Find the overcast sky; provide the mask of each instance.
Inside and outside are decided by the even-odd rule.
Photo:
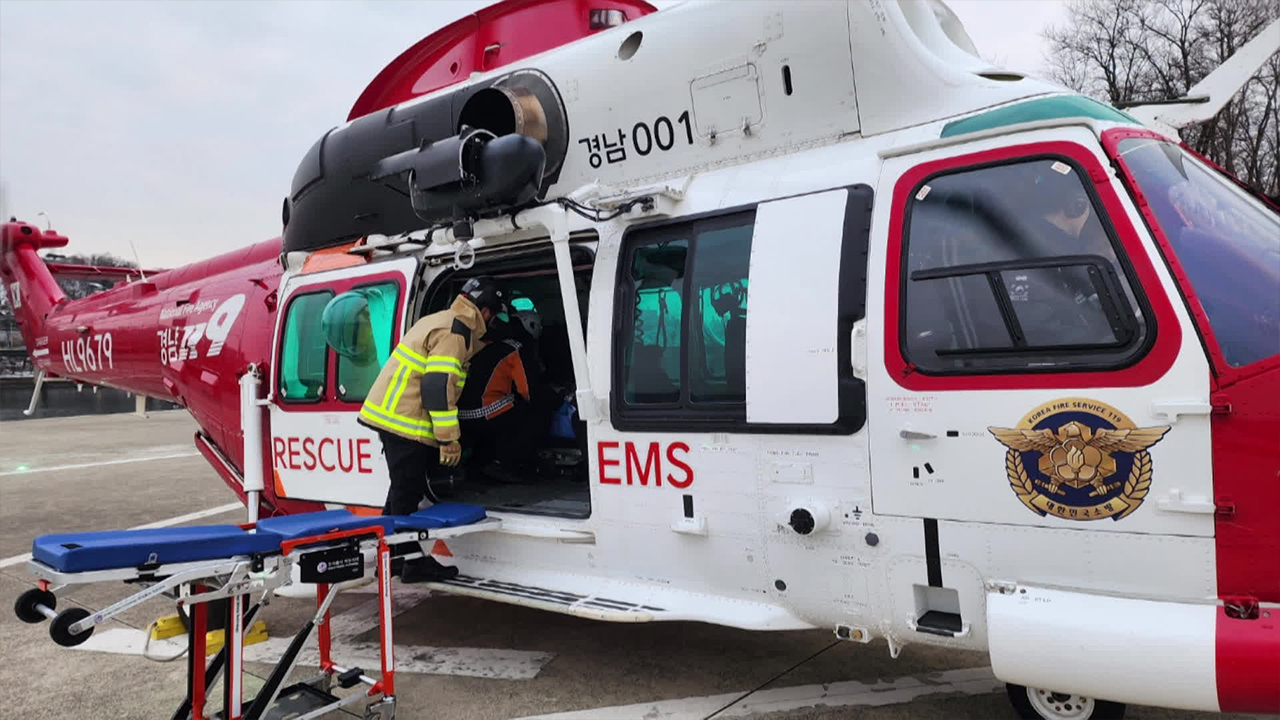
[[[389,61],[425,35],[493,0],[243,1],[72,1],[4,0],[0,2],[0,179],[5,191],[5,213],[33,222],[42,210],[72,242],[68,252],[107,252],[131,258],[130,239],[146,267],[170,267],[217,254],[279,234],[281,201],[303,152],[327,129],[344,121],[357,95]],[[1042,65],[1041,29],[1065,15],[1060,0],[950,0],[982,55],[1035,74]]]

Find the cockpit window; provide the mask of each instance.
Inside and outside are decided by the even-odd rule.
[[[927,179],[914,189],[906,209],[902,338],[904,356],[922,372],[932,374],[1050,371],[1116,367],[1132,362],[1148,344],[1155,331],[1129,278],[1108,219],[1078,169],[1064,159],[1044,157],[946,172]]]
[[[1224,358],[1232,367],[1240,367],[1280,353],[1280,215],[1238,190],[1216,172],[1202,165],[1176,144],[1148,138],[1125,138],[1118,143],[1119,158],[1142,192],[1205,311]]]

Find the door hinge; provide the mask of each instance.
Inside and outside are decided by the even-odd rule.
[[[1234,517],[1236,513],[1236,505],[1230,498],[1224,497],[1218,497],[1214,499],[1215,513],[1215,518],[1223,520],[1230,519]]]
[[[1234,619],[1251,620],[1259,619],[1259,599],[1253,596],[1223,596],[1224,609],[1227,616]]]
[[[1212,415],[1227,415],[1232,413],[1232,405],[1229,396],[1224,393],[1218,393],[1211,396]]]

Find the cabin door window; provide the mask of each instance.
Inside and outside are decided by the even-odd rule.
[[[629,233],[625,263],[619,285],[621,319],[617,351],[620,406],[623,414],[639,418],[684,417],[705,422],[739,421],[745,417],[746,387],[745,363],[750,261],[755,212],[750,210],[725,215],[652,227]]]
[[[322,319],[322,329],[327,342],[337,355],[337,397],[344,402],[363,402],[391,353],[398,309],[399,285],[395,282],[383,282],[357,287],[339,295],[328,303]]]
[[[323,334],[317,332],[324,309],[333,296],[333,292],[325,290],[297,295],[289,302],[281,347],[279,381],[278,389],[281,400],[286,403],[318,402],[323,398],[327,379],[327,348]]]
[[[711,215],[636,226],[625,234],[618,285],[612,407],[614,426],[624,430],[689,428],[746,432],[853,433],[865,420],[864,381],[854,375],[852,353],[854,324],[863,318],[871,190],[864,185],[772,201]]]

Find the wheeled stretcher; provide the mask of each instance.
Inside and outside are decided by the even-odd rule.
[[[105,621],[152,598],[165,594],[189,611],[187,697],[172,716],[176,720],[203,720],[208,690],[225,671],[223,720],[259,720],[267,718],[311,633],[317,630],[321,672],[301,685],[325,704],[296,719],[312,718],[370,697],[374,701],[365,707],[365,718],[394,718],[395,704],[391,588],[391,547],[499,528],[500,520],[486,517],[482,507],[443,502],[408,516],[359,516],[342,509],[265,519],[256,523],[44,535],[34,540],[29,568],[40,582],[18,598],[14,611],[28,624],[50,619],[50,635],[57,644],[70,647],[83,643]],[[317,611],[294,638],[254,699],[243,700],[243,636],[259,609],[269,601],[277,589],[292,582],[295,571],[300,582],[317,584]],[[378,583],[381,677],[370,677],[362,669],[341,667],[331,658],[329,608],[338,593],[374,579]],[[67,585],[116,581],[147,586],[96,613],[75,606],[56,613],[56,591]],[[206,662],[206,636],[211,602],[226,600],[226,642],[210,662]],[[335,680],[346,689],[361,683],[369,686],[366,694],[353,693],[341,699],[328,694]],[[396,556],[407,561],[422,556],[421,548],[403,548]],[[376,558],[371,579],[365,566],[366,554]]]

